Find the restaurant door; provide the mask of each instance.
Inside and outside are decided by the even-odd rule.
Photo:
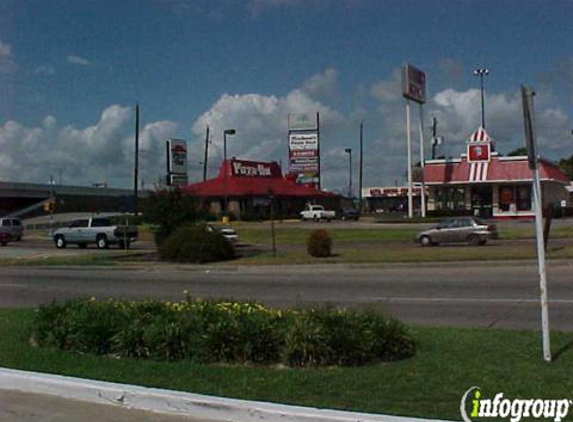
[[[471,203],[473,215],[478,217],[485,218],[491,218],[493,214],[493,190],[491,185],[477,185],[471,187]]]

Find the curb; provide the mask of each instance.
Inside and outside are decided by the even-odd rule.
[[[441,422],[435,420],[340,411],[225,398],[129,385],[32,372],[0,368],[0,389],[13,390],[28,393],[57,396],[62,398],[152,412],[190,417],[214,421],[252,422],[257,421],[280,422],[406,422],[410,421],[425,422]]]

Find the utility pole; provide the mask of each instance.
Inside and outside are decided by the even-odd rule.
[[[209,126],[206,127],[206,132],[204,150],[203,174],[203,181],[205,181],[207,177],[208,156],[209,133]]]
[[[136,103],[135,112],[135,154],[134,177],[134,191],[133,212],[136,217],[138,210],[138,177],[139,155],[139,105],[140,104]]]
[[[353,196],[352,191],[352,149],[350,148],[346,148],[345,151],[349,156],[349,177],[348,196],[351,200]]]
[[[360,137],[359,156],[360,154],[359,161],[359,210],[361,213],[363,209],[362,202],[362,197],[363,175],[363,122],[361,122],[360,125]]]

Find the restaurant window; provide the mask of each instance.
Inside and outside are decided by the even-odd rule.
[[[500,211],[505,212],[510,211],[510,207],[514,200],[514,186],[504,186],[499,188],[499,207]]]
[[[518,211],[528,211],[532,209],[531,192],[531,186],[527,185],[521,185],[516,187],[516,203]]]
[[[465,209],[465,192],[464,188],[452,187],[445,187],[441,188],[437,188],[435,193],[436,209],[439,210],[457,211]]]

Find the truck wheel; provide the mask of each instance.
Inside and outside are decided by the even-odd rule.
[[[320,221],[320,217],[316,215],[315,215],[313,219],[315,221],[313,222],[318,222]]]
[[[98,235],[96,239],[96,244],[98,249],[107,249],[108,247],[108,241],[106,236],[104,235]]]
[[[2,241],[1,243],[0,241],[0,245],[4,247],[5,245],[6,247],[7,243],[6,241]]]
[[[121,249],[129,249],[130,247],[130,243],[129,241],[125,242],[122,240],[118,242],[118,247]]]
[[[55,243],[55,244],[58,249],[62,249],[66,247],[67,245],[65,238],[61,235],[59,235],[54,239]]]

